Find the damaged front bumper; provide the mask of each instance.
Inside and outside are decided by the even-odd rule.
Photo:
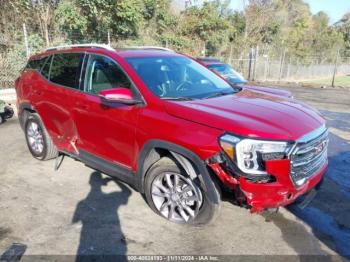
[[[262,212],[264,209],[285,206],[292,203],[300,196],[308,192],[320,183],[327,167],[327,163],[318,171],[305,182],[302,186],[298,187],[294,185],[290,176],[290,160],[281,160],[279,161],[271,161],[267,166],[267,171],[276,178],[276,182],[266,183],[252,183],[243,177],[240,177],[240,188],[246,197],[247,204],[251,207],[251,212]]]
[[[300,196],[305,194],[314,188],[318,184],[320,183],[328,165],[328,161],[301,186],[298,187],[294,184],[290,175],[290,162],[287,158],[283,160],[278,160],[268,161],[266,164],[266,169],[268,174],[275,178],[273,181],[252,181],[242,176],[234,178],[229,174],[218,164],[209,164],[209,165],[219,178],[223,184],[234,192],[235,197],[240,196],[239,203],[250,208],[251,212],[256,213],[260,213],[267,209],[282,207],[292,203]]]

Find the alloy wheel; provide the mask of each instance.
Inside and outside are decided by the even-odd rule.
[[[171,172],[167,172],[158,175],[152,182],[151,191],[152,199],[156,208],[164,217],[173,222],[182,223],[187,223],[196,217],[202,204],[202,194],[198,186],[190,179],[180,174]]]
[[[44,143],[42,130],[39,125],[35,122],[31,121],[33,122],[30,122],[27,128],[27,135],[29,144],[32,150],[37,154],[41,154],[43,151],[44,147]]]

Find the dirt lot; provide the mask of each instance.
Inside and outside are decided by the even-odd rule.
[[[139,194],[131,189],[71,159],[66,159],[59,171],[54,172],[54,161],[41,162],[32,158],[26,146],[24,136],[16,118],[0,125],[0,256],[15,242],[26,246],[25,255],[71,255],[69,259],[74,260],[73,254],[109,254],[198,255],[202,254],[215,255],[240,255],[244,254],[261,255],[316,255],[339,254],[350,257],[350,91],[342,89],[289,88],[297,98],[307,102],[322,112],[327,118],[331,133],[329,150],[330,164],[324,183],[314,201],[304,210],[295,205],[283,209],[268,222],[260,215],[252,215],[244,209],[224,201],[220,216],[213,225],[197,228],[176,225],[166,221],[153,213]],[[333,256],[327,258],[340,261],[341,257]]]

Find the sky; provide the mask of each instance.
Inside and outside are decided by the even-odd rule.
[[[311,12],[314,14],[320,11],[323,11],[328,14],[328,15],[331,19],[331,23],[334,23],[338,21],[342,18],[345,13],[350,11],[350,0],[303,0],[306,2],[310,5]]]
[[[350,12],[350,0],[304,0],[305,2],[309,4],[312,13],[315,14],[320,11],[323,11],[329,15],[330,19],[330,21],[332,24],[340,20],[342,17],[346,12]],[[243,4],[244,2],[248,2],[248,0],[231,0],[231,4],[232,8],[238,10],[242,10],[243,8]],[[196,2],[201,2],[204,0],[200,0]],[[185,0],[177,0],[180,1],[184,1],[185,3]]]

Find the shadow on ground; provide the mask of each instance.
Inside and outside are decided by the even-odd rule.
[[[329,156],[329,166],[324,178],[324,181],[320,188],[316,197],[305,209],[301,209],[297,204],[290,205],[287,209],[310,226],[313,230],[313,234],[329,247],[339,254],[350,259],[350,142],[330,132]],[[344,131],[350,131],[350,113],[337,114],[327,111],[322,112],[327,118],[328,126],[333,126]],[[282,222],[280,225],[276,224],[280,227],[282,231],[283,226]]]
[[[318,261],[321,257],[323,261],[332,261],[330,257],[327,252],[323,251],[319,241],[315,239],[310,240],[309,236],[310,234],[302,224],[284,217],[282,213],[280,212],[269,216],[270,217],[265,221],[269,222],[273,222],[276,226],[280,228],[282,235],[283,240],[296,252],[299,261]],[[313,251],[317,252],[317,255],[308,253],[306,250],[306,246],[312,246]]]
[[[126,241],[122,231],[118,214],[118,208],[123,205],[127,204],[131,191],[127,186],[109,177],[104,178],[99,172],[92,172],[90,179],[90,184],[91,188],[86,198],[79,202],[76,208],[72,221],[74,223],[80,222],[82,225],[79,246],[77,252],[76,261],[101,261],[102,256],[104,261],[108,260],[115,261],[126,261],[126,254],[127,250]],[[121,191],[106,193],[102,192],[102,187],[110,182],[115,182]]]

